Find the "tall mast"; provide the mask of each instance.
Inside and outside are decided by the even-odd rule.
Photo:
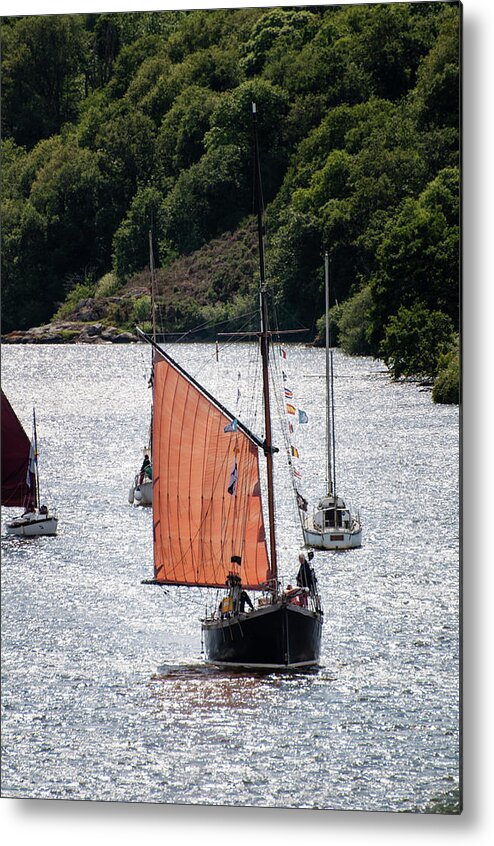
[[[333,494],[332,467],[332,450],[331,427],[331,409],[330,386],[330,354],[329,331],[329,259],[328,252],[326,249],[325,254],[325,303],[326,325],[326,435],[327,457],[327,483],[328,495]]]
[[[33,407],[33,441],[34,457],[35,469],[34,476],[35,508],[39,508],[40,504],[39,481],[39,472],[37,454],[38,450],[37,445],[37,434],[36,423],[35,410]]]
[[[255,167],[255,190],[258,230],[259,253],[260,289],[260,310],[261,326],[260,341],[262,361],[264,410],[265,418],[265,438],[264,449],[267,466],[268,516],[270,552],[270,566],[271,581],[276,597],[278,590],[275,524],[274,485],[272,440],[269,385],[269,356],[270,336],[268,324],[268,316],[265,274],[264,245],[263,204],[257,129],[257,121],[256,104],[252,102],[252,110],[254,141]]]
[[[149,258],[150,266],[151,288],[152,329],[152,334],[153,344],[156,345],[156,314],[155,291],[155,274],[154,259],[152,237],[152,232],[150,228],[149,233]],[[153,405],[151,405],[151,414],[149,434],[149,447],[151,450],[151,455],[152,457],[153,441]],[[153,379],[154,355],[154,347],[153,345],[151,355],[151,382]]]
[[[156,325],[155,302],[155,275],[154,260],[152,240],[152,233],[149,229],[149,256],[150,266],[151,288],[151,298],[152,320],[152,328],[153,342],[156,343]]]

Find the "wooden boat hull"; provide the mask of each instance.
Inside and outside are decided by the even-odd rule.
[[[292,669],[317,666],[319,662],[323,614],[299,606],[280,602],[250,612],[223,619],[204,621],[202,628],[207,661],[217,666],[278,670]]]
[[[56,517],[39,515],[36,515],[17,518],[6,524],[6,530],[7,534],[26,537],[45,536],[43,535],[53,536],[57,534],[58,519]]]

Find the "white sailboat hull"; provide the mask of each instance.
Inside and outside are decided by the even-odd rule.
[[[325,531],[318,530],[309,524],[303,530],[305,545],[316,549],[333,550],[343,550],[361,547],[362,537],[362,531],[360,526],[352,530],[335,528]]]
[[[330,494],[321,499],[316,510],[311,514],[306,516],[303,522],[303,531],[305,544],[316,549],[335,550],[341,550],[359,548],[362,542],[362,529],[359,515],[351,511],[342,498],[334,495]]]
[[[153,482],[150,480],[132,486],[129,491],[129,503],[136,507],[140,506],[145,507],[151,507],[153,503]]]
[[[53,536],[57,534],[58,518],[48,515],[39,514],[39,512],[35,512],[24,515],[9,522],[6,526],[6,534],[13,535],[31,537],[46,535]]]

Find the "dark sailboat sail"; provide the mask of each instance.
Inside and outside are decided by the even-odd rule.
[[[8,507],[35,507],[35,486],[29,470],[29,463],[31,443],[2,389],[1,396],[2,401],[1,409],[1,505]]]

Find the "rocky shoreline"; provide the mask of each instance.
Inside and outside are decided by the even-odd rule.
[[[60,321],[24,330],[13,331],[1,337],[1,344],[49,344],[72,343],[107,344],[139,342],[139,338],[133,333],[97,322],[69,321]]]

